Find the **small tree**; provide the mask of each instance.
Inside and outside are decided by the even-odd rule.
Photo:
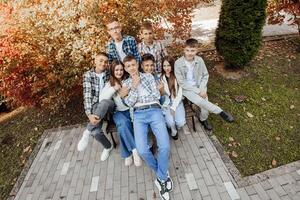
[[[226,67],[230,68],[234,68],[241,67],[251,61],[251,60],[258,51],[261,42],[262,36],[262,29],[265,22],[265,18],[266,16],[265,12],[267,1],[265,0],[239,1],[241,0],[223,0],[221,10],[218,27],[216,31],[216,36],[215,45],[219,54],[224,58]]]

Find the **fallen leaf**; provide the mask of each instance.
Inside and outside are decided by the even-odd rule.
[[[277,162],[274,158],[272,161],[272,166],[276,166],[277,164]]]
[[[23,153],[27,153],[27,152],[31,151],[31,146],[27,146],[23,151]]]
[[[232,142],[234,141],[234,138],[233,137],[229,137],[229,141]]]
[[[232,147],[232,144],[230,143],[227,145],[230,147]]]
[[[252,114],[249,112],[246,113],[249,118],[253,118],[254,117],[253,114]]]
[[[275,137],[276,141],[279,141],[281,138],[278,136]]]
[[[233,156],[231,157],[237,158],[238,156],[238,154],[234,151],[232,151],[231,155]]]
[[[239,103],[243,102],[248,98],[246,96],[242,95],[236,95],[235,97],[234,95],[234,100]]]

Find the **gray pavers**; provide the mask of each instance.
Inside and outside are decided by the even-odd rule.
[[[100,158],[103,147],[91,137],[87,149],[83,152],[78,152],[76,148],[83,131],[84,127],[79,127],[50,133],[43,142],[15,198],[17,200],[32,200],[36,199],[41,200],[65,199],[70,200],[107,200],[111,199],[118,200],[133,200],[160,199],[157,188],[154,183],[155,175],[145,164],[138,168],[133,165],[128,167],[124,166],[124,159],[121,159],[119,149],[114,149],[107,161],[101,162]],[[212,199],[227,200],[240,199],[244,200],[257,199],[265,200],[270,199],[282,199],[286,200],[295,199],[300,199],[300,169],[285,172],[286,174],[275,176],[257,183],[243,187],[238,187],[222,160],[219,154],[208,137],[201,128],[200,123],[196,123],[197,132],[189,131],[181,131],[179,134],[179,140],[175,141],[171,140],[170,164],[169,173],[173,180],[174,188],[170,195],[173,200],[190,200]]]

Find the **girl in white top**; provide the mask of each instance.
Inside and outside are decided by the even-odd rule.
[[[178,129],[183,127],[186,122],[185,116],[185,112],[182,100],[182,88],[178,85],[174,72],[174,62],[175,62],[173,58],[169,56],[167,56],[163,59],[162,64],[162,74],[161,79],[163,84],[164,92],[164,98],[165,98],[164,102],[162,106],[163,112],[164,113],[167,125],[171,130],[171,135],[174,140],[178,140],[178,136],[176,126]]]
[[[103,89],[100,99],[113,99],[116,106],[115,111],[113,115],[113,119],[117,128],[118,133],[120,140],[120,148],[121,157],[125,159],[125,165],[127,166],[131,165],[133,161],[136,166],[141,166],[142,162],[140,157],[137,152],[135,142],[132,122],[131,120],[129,107],[123,103],[122,97],[127,96],[129,90],[125,87],[121,87],[121,82],[127,77],[124,70],[124,66],[119,60],[114,60],[111,65],[110,72],[110,79]]]

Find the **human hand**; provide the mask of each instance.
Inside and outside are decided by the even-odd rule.
[[[199,94],[199,96],[203,98],[207,98],[207,94],[206,91],[201,91]]]
[[[120,96],[122,98],[128,95],[129,91],[128,87],[124,85],[123,85],[118,92],[118,93]]]
[[[88,116],[89,120],[92,125],[95,125],[99,123],[100,121],[100,119],[97,115],[91,114],[89,115]]]
[[[116,83],[115,83],[114,88],[117,92],[121,87],[120,84]]]
[[[132,76],[132,87],[136,89],[138,87],[140,83],[140,78],[139,74],[135,74],[137,75]]]
[[[164,86],[162,82],[159,82],[157,85],[158,91],[159,89],[160,94],[164,94]]]
[[[173,117],[175,117],[175,111],[172,109],[170,109],[170,112]]]

